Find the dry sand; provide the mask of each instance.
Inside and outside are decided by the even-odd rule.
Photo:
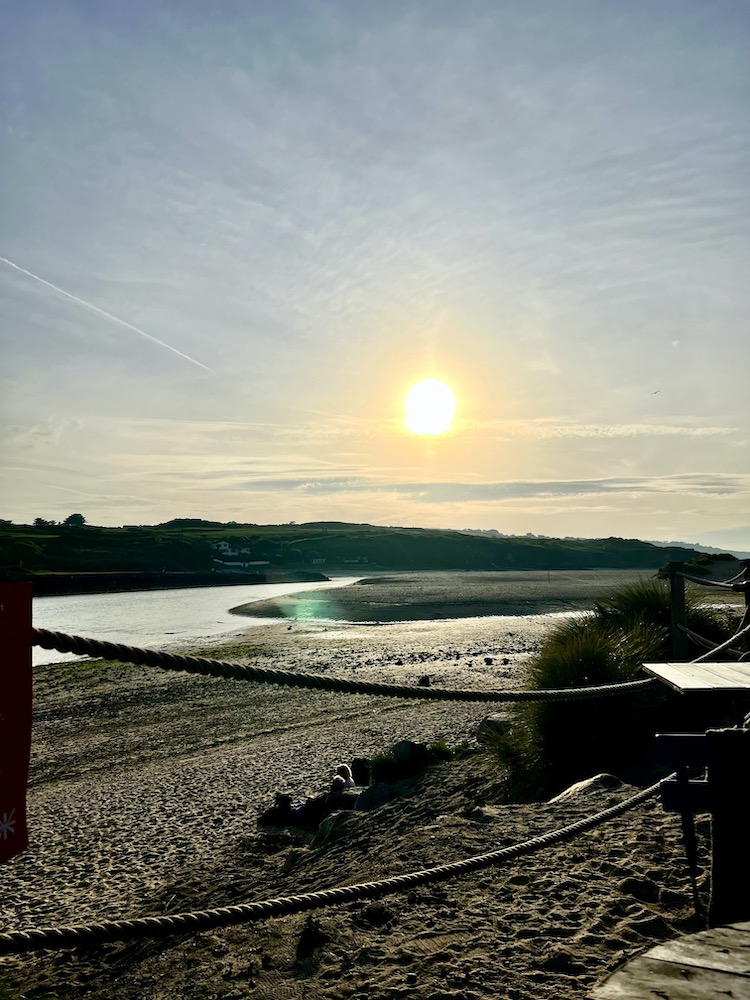
[[[280,788],[302,797],[325,788],[337,763],[381,751],[401,739],[473,743],[478,723],[488,710],[482,705],[404,701],[288,690],[110,664],[81,663],[46,667],[36,673],[34,742],[29,800],[31,847],[25,854],[2,867],[2,930],[196,909],[285,895],[407,872],[478,854],[557,828],[631,794],[632,787],[596,788],[560,803],[498,806],[498,774],[484,754],[434,768],[410,784],[402,797],[374,812],[347,815],[340,840],[316,845],[301,831],[259,829],[256,817]],[[658,800],[572,842],[508,865],[365,903],[178,938],[0,960],[0,985],[16,983],[23,997],[182,998],[396,998],[580,998],[630,954],[696,927],[678,821],[662,812]],[[233,660],[249,654],[260,664],[416,684],[424,674],[441,687],[523,687],[524,666],[549,622],[531,617],[358,626],[280,623],[253,628],[236,648],[217,650]]]

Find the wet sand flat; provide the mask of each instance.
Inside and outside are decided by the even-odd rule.
[[[372,575],[351,586],[335,590],[321,590],[242,605],[232,609],[234,613],[251,617],[277,617],[291,620],[332,619],[353,622],[387,622],[462,618],[482,616],[543,614],[589,608],[591,604],[619,586],[654,574],[646,571],[611,570],[563,572],[429,572]]]

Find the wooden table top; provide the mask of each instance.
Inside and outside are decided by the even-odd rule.
[[[694,692],[750,693],[750,662],[713,662],[683,663],[644,663],[644,669],[671,687],[683,693]]]
[[[750,999],[750,923],[739,923],[688,935],[655,947],[631,959],[612,974],[605,982],[590,994],[590,1000],[643,1000],[647,998],[667,998],[671,1000],[707,1000],[711,998],[732,998],[742,1000]]]

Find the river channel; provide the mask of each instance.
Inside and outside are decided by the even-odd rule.
[[[242,604],[308,591],[347,586],[361,577],[338,577],[329,582],[241,585],[47,597],[38,597],[33,600],[33,623],[35,627],[131,645],[159,648],[174,647],[217,636],[230,637],[267,622],[265,618],[239,618],[228,610]],[[74,655],[54,652],[34,646],[32,664],[37,665],[79,658]]]

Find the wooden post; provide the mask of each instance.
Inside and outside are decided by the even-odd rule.
[[[683,629],[687,624],[685,593],[685,580],[681,574],[684,570],[684,562],[671,562],[668,566],[670,590],[670,608],[671,630],[672,660],[677,661],[687,660],[688,642],[687,636]]]
[[[0,862],[5,862],[28,847],[26,812],[26,795],[31,737],[32,681],[31,658],[31,621],[32,585],[26,583],[0,584]]]
[[[750,624],[750,560],[744,560],[745,569],[744,586],[744,613],[739,628],[743,628]]]
[[[748,850],[747,791],[750,768],[750,729],[723,729],[707,731],[709,754],[708,778],[711,789],[712,811],[712,826],[711,892],[708,918],[709,926],[713,927],[733,922],[750,919],[750,854]]]

